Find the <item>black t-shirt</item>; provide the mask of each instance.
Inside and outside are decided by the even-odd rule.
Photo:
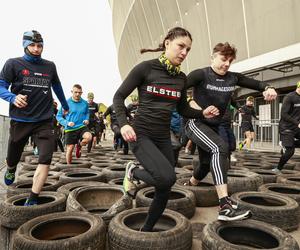
[[[21,120],[28,120],[29,117],[31,121],[40,121],[52,119],[53,115],[53,101],[51,89],[53,84],[60,84],[55,65],[53,62],[43,59],[39,62],[30,62],[21,57],[17,58],[9,59],[5,64],[0,74],[0,79],[12,84],[11,85],[11,92],[17,95],[20,94],[27,95],[27,101],[28,105],[24,108],[18,108],[14,105],[10,103],[9,114],[12,119]]]
[[[116,116],[116,112],[113,105],[109,106],[103,116],[104,116],[105,120],[107,116],[110,115],[110,120],[112,125],[113,124],[118,125],[117,117]]]
[[[233,92],[235,89],[236,85],[238,86],[256,90],[263,91],[268,84],[246,77],[239,73],[231,72],[228,71],[225,75],[219,75],[214,72],[211,67],[206,67],[206,68],[194,70],[188,75],[187,88],[194,87],[194,91],[193,93],[195,102],[204,109],[211,105],[215,106],[220,110],[220,115],[211,119],[205,119],[204,122],[210,125],[214,126],[219,125],[224,114]]]
[[[90,123],[94,123],[96,120],[96,115],[95,115],[98,111],[98,104],[94,102],[90,103],[88,103],[89,115],[89,121]]]
[[[133,126],[136,132],[155,137],[169,137],[170,133],[170,126],[171,114],[173,110],[177,109],[180,114],[191,118],[202,117],[202,111],[195,110],[190,108],[187,102],[186,89],[186,75],[182,72],[178,75],[172,77],[157,59],[152,59],[154,60],[145,61],[134,67],[117,91],[114,97],[114,105],[119,123],[121,127],[128,123],[125,112],[127,111],[124,102],[125,98],[136,88],[138,88],[139,106],[135,117]]]
[[[243,105],[240,109],[241,116],[242,118],[242,122],[247,122],[251,123],[252,122],[252,118],[253,116],[256,120],[256,114],[253,106],[251,106]]]
[[[280,131],[289,130],[295,131],[298,127],[298,125],[300,122],[300,95],[295,91],[293,91],[285,96],[283,100],[283,102],[281,110],[281,118],[279,124]]]

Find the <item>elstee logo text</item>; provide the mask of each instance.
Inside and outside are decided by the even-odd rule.
[[[174,99],[179,99],[181,96],[181,92],[171,88],[161,87],[156,86],[152,85],[148,85],[147,88],[147,92],[155,95],[169,98]]]

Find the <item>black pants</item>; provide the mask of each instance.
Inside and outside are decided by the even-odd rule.
[[[48,165],[51,163],[54,146],[54,132],[53,128],[52,121],[32,122],[19,122],[11,120],[10,125],[10,134],[8,144],[7,158],[6,159],[8,167],[14,167],[19,163],[24,148],[30,136],[33,136],[34,141],[38,148],[39,154],[38,164],[44,164]]]
[[[155,194],[148,213],[143,230],[147,231],[151,231],[165,209],[169,196],[172,185],[176,182],[176,175],[174,169],[174,157],[170,139],[154,139],[138,134],[137,137],[137,142],[131,144],[132,150],[136,157],[143,167],[143,169],[135,169],[133,173],[134,178],[141,180],[155,187]]]
[[[282,142],[283,149],[282,151],[282,155],[279,161],[277,168],[280,170],[282,170],[284,166],[288,161],[294,154],[295,150],[295,148],[300,148],[300,129],[295,130],[297,131],[282,131],[280,134],[280,138]]]
[[[114,138],[115,142],[118,142],[118,140],[121,140],[121,143],[124,148],[124,152],[126,152],[126,150],[128,154],[128,143],[123,139],[123,138],[121,134],[119,125],[115,124],[112,124],[111,127],[114,133]]]
[[[214,181],[215,185],[227,184],[227,171],[229,166],[228,155],[228,146],[218,134],[218,127],[212,127],[205,124],[197,120],[189,120],[186,127],[186,132],[188,137],[197,145],[199,154],[199,166],[195,168],[193,173],[194,177],[198,180],[202,180],[211,171]]]

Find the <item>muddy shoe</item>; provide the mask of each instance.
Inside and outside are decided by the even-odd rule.
[[[133,163],[135,162],[129,161],[126,165],[125,175],[123,181],[123,186],[124,192],[128,194],[129,196],[134,197],[135,195],[137,186],[134,184],[133,179],[133,169],[137,168],[136,164]]]

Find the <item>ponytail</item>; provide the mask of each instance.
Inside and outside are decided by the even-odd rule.
[[[192,40],[191,34],[185,29],[180,27],[176,27],[169,30],[167,35],[164,39],[162,43],[160,43],[158,47],[154,49],[146,49],[144,48],[140,50],[141,55],[142,54],[148,52],[154,52],[165,51],[165,41],[168,40],[172,41],[173,40],[178,37],[183,37],[187,36]]]

